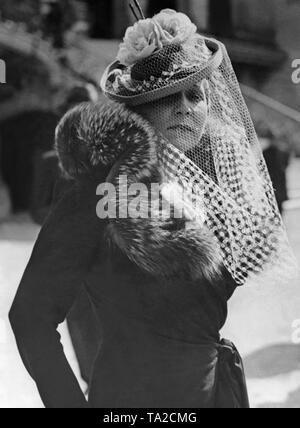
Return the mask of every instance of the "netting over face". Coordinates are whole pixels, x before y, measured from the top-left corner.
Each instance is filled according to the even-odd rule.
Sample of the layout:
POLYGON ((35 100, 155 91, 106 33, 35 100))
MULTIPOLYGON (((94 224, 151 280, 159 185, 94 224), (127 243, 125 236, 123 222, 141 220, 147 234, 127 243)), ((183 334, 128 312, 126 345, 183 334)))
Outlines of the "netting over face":
MULTIPOLYGON (((165 142, 159 146, 159 158, 165 181, 180 184, 188 195, 195 212, 195 218, 204 219, 206 226, 213 232, 216 244, 221 249, 224 264, 238 285, 242 285, 251 278, 275 281, 293 277, 298 273, 296 261, 291 250, 276 202, 273 189, 256 134, 225 47, 221 45, 223 59, 215 69, 205 68, 198 73, 195 81, 186 81, 185 87, 180 87, 180 91, 164 98, 133 108, 150 122, 163 136, 165 142), (200 208, 202 213, 196 213, 200 208)), ((199 222, 199 227, 203 227, 203 223, 199 222)))

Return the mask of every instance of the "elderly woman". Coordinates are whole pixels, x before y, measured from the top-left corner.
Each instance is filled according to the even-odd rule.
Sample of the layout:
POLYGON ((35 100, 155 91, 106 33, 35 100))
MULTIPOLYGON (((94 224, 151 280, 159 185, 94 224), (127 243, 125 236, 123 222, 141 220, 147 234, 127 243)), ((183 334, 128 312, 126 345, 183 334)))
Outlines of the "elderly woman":
POLYGON ((52 212, 42 230, 23 278, 10 314, 11 322, 24 363, 36 383, 46 407, 145 408, 245 408, 249 406, 241 358, 233 344, 219 337, 227 316, 227 303, 237 287, 243 285, 252 278, 262 278, 267 266, 270 270, 275 259, 278 265, 277 248, 286 240, 281 221, 253 127, 224 46, 218 42, 200 36, 187 16, 165 9, 152 19, 141 19, 127 32, 116 61, 107 70, 102 80, 103 92, 114 101, 103 107, 86 104, 74 109, 64 117, 57 130, 57 147, 62 167, 74 183, 52 212), (87 291, 103 332, 103 342, 94 362, 87 402, 65 357, 56 328, 64 320, 83 286, 87 291))

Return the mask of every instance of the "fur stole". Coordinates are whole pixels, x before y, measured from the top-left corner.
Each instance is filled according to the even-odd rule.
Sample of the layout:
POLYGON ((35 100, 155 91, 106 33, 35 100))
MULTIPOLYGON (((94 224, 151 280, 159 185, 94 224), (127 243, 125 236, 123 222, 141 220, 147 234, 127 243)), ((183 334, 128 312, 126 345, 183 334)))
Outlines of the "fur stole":
MULTIPOLYGON (((105 181, 114 185, 117 190, 117 213, 124 208, 124 203, 130 206, 136 197, 126 193, 126 201, 124 199, 119 177, 127 176, 127 185, 142 183, 150 189, 151 183, 163 183, 163 174, 159 167, 158 154, 159 145, 163 143, 162 137, 158 136, 148 122, 121 105, 110 102, 104 105, 83 104, 75 108, 64 117, 57 128, 56 137, 56 145, 62 169, 70 177, 79 181, 85 174, 95 174, 100 177, 99 171, 109 168, 110 172, 105 181)), ((211 282, 220 279, 224 268, 215 238, 205 225, 185 217, 179 219, 175 217, 176 205, 171 206, 171 212, 169 216, 162 215, 164 194, 162 186, 159 198, 157 215, 146 218, 119 217, 107 219, 106 236, 111 245, 116 246, 143 270, 155 276, 170 278, 175 276, 192 280, 204 279, 211 282)))

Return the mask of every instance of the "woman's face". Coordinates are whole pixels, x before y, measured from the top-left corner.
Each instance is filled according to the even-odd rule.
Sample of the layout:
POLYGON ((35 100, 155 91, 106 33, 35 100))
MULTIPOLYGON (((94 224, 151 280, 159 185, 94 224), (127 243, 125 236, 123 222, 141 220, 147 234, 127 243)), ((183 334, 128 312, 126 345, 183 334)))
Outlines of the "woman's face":
POLYGON ((203 91, 200 84, 189 89, 152 103, 141 105, 135 110, 151 123, 155 129, 161 132, 163 136, 167 139, 179 149, 185 152, 194 148, 199 144, 203 133, 207 117, 207 105, 203 91))

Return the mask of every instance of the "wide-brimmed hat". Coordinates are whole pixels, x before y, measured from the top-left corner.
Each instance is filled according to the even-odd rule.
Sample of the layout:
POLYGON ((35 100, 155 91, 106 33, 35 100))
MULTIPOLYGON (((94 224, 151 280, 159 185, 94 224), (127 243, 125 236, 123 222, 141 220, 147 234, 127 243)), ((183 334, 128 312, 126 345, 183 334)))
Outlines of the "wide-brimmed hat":
POLYGON ((143 104, 163 98, 191 87, 220 66, 223 58, 221 43, 215 40, 197 34, 196 28, 186 15, 170 10, 165 10, 151 19, 141 20, 127 30, 124 41, 121 45, 116 61, 107 68, 101 80, 101 86, 104 93, 110 99, 133 106, 143 104))

